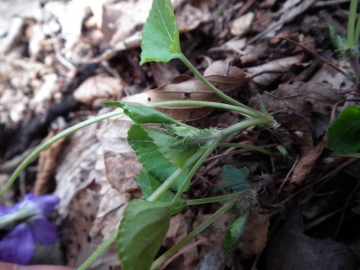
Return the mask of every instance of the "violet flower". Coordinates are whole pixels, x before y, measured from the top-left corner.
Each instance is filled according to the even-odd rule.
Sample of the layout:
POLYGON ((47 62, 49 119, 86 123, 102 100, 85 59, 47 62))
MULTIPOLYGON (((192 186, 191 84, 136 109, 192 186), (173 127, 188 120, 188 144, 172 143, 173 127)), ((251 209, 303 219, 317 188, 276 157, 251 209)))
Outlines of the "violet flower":
POLYGON ((35 248, 35 242, 46 245, 50 245, 56 242, 57 236, 57 226, 47 220, 47 216, 52 212, 54 208, 59 202, 59 198, 55 196, 51 195, 36 196, 32 193, 25 195, 24 199, 11 207, 0 206, 0 229, 11 229, 0 241, 0 261, 9 262, 19 264, 28 264, 31 260, 33 256, 35 248))

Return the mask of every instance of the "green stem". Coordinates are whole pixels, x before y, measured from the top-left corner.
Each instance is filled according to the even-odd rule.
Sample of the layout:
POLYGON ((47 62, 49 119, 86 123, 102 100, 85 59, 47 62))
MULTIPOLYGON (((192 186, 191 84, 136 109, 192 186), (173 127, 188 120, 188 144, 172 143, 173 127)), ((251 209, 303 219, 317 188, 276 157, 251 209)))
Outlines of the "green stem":
POLYGON ((357 46, 357 44, 354 38, 354 32, 356 15, 358 0, 351 0, 350 8, 349 12, 350 12, 348 21, 347 36, 347 44, 352 47, 355 46, 357 46))
POLYGON ((354 158, 360 158, 360 153, 345 153, 333 152, 328 155, 331 157, 339 157, 354 158))
POLYGON ((91 255, 82 265, 77 268, 77 270, 84 270, 88 268, 95 260, 98 256, 106 250, 116 239, 116 237, 118 233, 118 228, 109 238, 105 240, 99 248, 94 252, 91 255))
POLYGON ((202 75, 191 63, 182 53, 179 58, 201 81, 210 89, 221 98, 226 101, 233 105, 238 106, 244 108, 249 108, 241 103, 233 99, 222 92, 214 86, 202 76, 202 75))
POLYGON ((230 135, 234 133, 245 129, 251 126, 260 125, 268 125, 273 123, 271 120, 267 119, 248 119, 250 120, 245 120, 230 127, 219 132, 219 135, 217 139, 212 142, 209 143, 211 143, 201 157, 195 164, 192 168, 188 175, 186 179, 179 190, 178 191, 173 201, 176 202, 180 197, 183 192, 184 192, 185 188, 197 170, 201 165, 203 162, 212 152, 218 145, 221 140, 230 135))
POLYGON ((167 101, 150 104, 147 106, 156 107, 167 107, 165 106, 173 107, 178 106, 191 107, 195 106, 204 107, 209 107, 227 110, 239 112, 242 115, 254 118, 266 118, 263 114, 252 109, 247 107, 240 107, 232 105, 221 103, 216 102, 198 101, 192 101, 178 100, 176 101, 167 101))
POLYGON ((270 151, 265 149, 262 147, 257 146, 248 144, 230 143, 221 143, 223 144, 219 144, 218 147, 231 147, 242 148, 249 149, 260 152, 264 154, 272 157, 276 159, 279 159, 279 156, 270 151))
POLYGON ((360 34, 360 17, 357 21, 355 30, 355 34, 354 38, 355 46, 357 46, 359 42, 360 34))
POLYGON ((150 201, 155 201, 173 185, 176 180, 184 171, 185 170, 197 161, 203 154, 206 150, 202 148, 201 148, 195 152, 184 164, 181 168, 179 168, 164 182, 162 184, 147 200, 150 201))
POLYGON ((232 202, 223 206, 218 210, 208 219, 200 225, 194 230, 181 240, 175 245, 161 256, 153 262, 152 267, 151 265, 151 270, 155 269, 165 262, 170 258, 179 250, 184 246, 193 238, 200 233, 215 221, 222 215, 234 206, 236 205, 237 201, 232 202))
POLYGON ((6 193, 20 174, 39 154, 50 146, 57 141, 71 134, 80 129, 92 124, 124 113, 121 111, 115 111, 99 116, 93 118, 82 122, 59 133, 44 143, 39 146, 24 159, 22 163, 18 166, 2 189, 0 193, 0 198, 6 193))
MULTIPOLYGON (((174 198, 173 203, 177 202, 180 197, 184 191, 185 191, 186 187, 191 180, 191 179, 198 169, 202 164, 205 160, 212 152, 217 146, 221 138, 219 138, 212 142, 208 142, 211 144, 208 146, 205 145, 204 147, 207 147, 205 151, 206 152, 202 152, 202 156, 197 160, 195 164, 191 169, 182 185, 178 191, 177 192, 174 198)), ((199 148, 202 149, 204 148, 199 148)))
MULTIPOLYGON (((54 143, 59 140, 67 136, 84 127, 97 122, 119 115, 123 113, 122 111, 109 112, 110 113, 99 116, 93 118, 80 123, 63 131, 56 135, 46 142, 39 146, 26 158, 23 161, 16 169, 11 176, 3 188, 0 193, 0 198, 7 192, 20 174, 42 151, 46 149, 54 143)), ((154 108, 164 106, 203 106, 216 108, 236 111, 240 113, 251 117, 258 118, 264 118, 265 116, 260 113, 250 109, 239 108, 239 107, 230 105, 212 102, 192 101, 168 101, 164 102, 160 102, 147 105, 154 108)))
POLYGON ((250 119, 242 121, 225 129, 221 131, 220 130, 221 138, 224 138, 228 136, 252 126, 266 126, 273 125, 274 123, 272 120, 264 118, 258 119, 260 118, 255 118, 257 119, 250 119))
POLYGON ((230 201, 238 197, 242 192, 235 192, 237 193, 232 193, 230 194, 213 197, 198 199, 189 200, 185 200, 185 204, 189 206, 192 205, 197 205, 209 203, 220 202, 226 201, 230 201))

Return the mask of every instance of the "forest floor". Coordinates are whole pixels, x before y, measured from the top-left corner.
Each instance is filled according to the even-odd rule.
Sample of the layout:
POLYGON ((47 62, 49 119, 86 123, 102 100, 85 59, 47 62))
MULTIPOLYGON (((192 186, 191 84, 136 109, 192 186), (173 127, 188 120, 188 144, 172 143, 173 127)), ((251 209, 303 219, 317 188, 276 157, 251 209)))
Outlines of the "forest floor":
MULTIPOLYGON (((360 162, 357 158, 333 157, 326 145, 326 130, 345 108, 359 103, 358 93, 346 91, 355 87, 345 74, 351 72, 349 61, 342 60, 330 40, 328 24, 332 25, 337 33, 345 37, 350 1, 283 0, 245 1, 225 0, 173 0, 173 5, 180 33, 180 43, 184 54, 201 73, 244 78, 236 87, 218 86, 235 99, 259 111, 259 97, 284 131, 284 138, 279 138, 267 129, 257 127, 249 129, 231 138, 232 142, 259 146, 274 152, 285 137, 291 162, 285 163, 251 150, 230 148, 214 152, 197 172, 186 195, 189 199, 204 198, 215 193, 211 190, 222 181, 221 166, 232 165, 239 169, 248 168, 252 185, 258 186, 258 204, 252 208, 245 230, 231 257, 226 262, 223 255, 225 232, 233 217, 230 213, 223 216, 167 262, 159 269, 359 269, 360 255, 360 198, 359 188, 360 162), (322 61, 316 54, 330 62, 336 69, 322 61)), ((163 94, 164 90, 171 92, 170 99, 193 100, 186 93, 188 86, 181 75, 194 76, 180 60, 140 65, 141 33, 151 5, 151 0, 41 1, 35 0, 0 1, 0 187, 4 186, 13 171, 35 147, 67 128, 80 122, 113 110, 102 103, 108 100, 121 100, 142 103, 169 98, 163 94)), ((77 268, 114 232, 128 203, 142 194, 134 179, 142 166, 126 140, 126 133, 132 123, 128 118, 118 117, 91 125, 55 143, 22 172, 15 184, 0 200, 0 204, 13 205, 30 191, 38 195, 53 193, 61 199, 50 219, 59 227, 58 242, 50 247, 38 246, 32 263, 65 265, 77 268)), ((172 218, 170 229, 159 253, 165 252, 219 208, 218 204, 186 207, 172 218)), ((199 128, 226 128, 244 118, 237 113, 218 110, 204 111, 196 107, 181 112, 172 109, 169 115, 199 128)), ((110 246, 89 269, 121 269, 115 246, 110 246)), ((199 91, 199 98, 206 101, 208 96, 199 91)))

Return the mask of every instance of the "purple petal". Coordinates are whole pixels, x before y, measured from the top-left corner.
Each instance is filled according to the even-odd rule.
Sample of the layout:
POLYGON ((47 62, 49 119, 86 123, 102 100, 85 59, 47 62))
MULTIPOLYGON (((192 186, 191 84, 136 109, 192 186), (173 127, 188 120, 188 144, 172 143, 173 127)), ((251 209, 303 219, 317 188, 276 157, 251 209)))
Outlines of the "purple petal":
POLYGON ((50 245, 56 242, 57 236, 57 226, 46 219, 44 218, 38 218, 40 219, 35 219, 31 220, 31 225, 32 231, 34 235, 35 241, 39 242, 40 244, 49 245, 50 245))
POLYGON ((11 212, 15 212, 14 211, 12 208, 0 205, 0 216, 11 213, 11 212))
POLYGON ((35 247, 34 239, 30 227, 24 223, 17 226, 8 234, 0 241, 0 260, 5 262, 9 262, 19 264, 24 264, 22 265, 28 264, 31 260, 33 256, 35 247))
POLYGON ((52 195, 46 195, 36 196, 32 193, 30 193, 26 195, 25 194, 24 201, 31 201, 35 203, 40 207, 42 211, 44 216, 46 216, 50 214, 53 210, 55 206, 59 203, 60 199, 56 196, 52 195))

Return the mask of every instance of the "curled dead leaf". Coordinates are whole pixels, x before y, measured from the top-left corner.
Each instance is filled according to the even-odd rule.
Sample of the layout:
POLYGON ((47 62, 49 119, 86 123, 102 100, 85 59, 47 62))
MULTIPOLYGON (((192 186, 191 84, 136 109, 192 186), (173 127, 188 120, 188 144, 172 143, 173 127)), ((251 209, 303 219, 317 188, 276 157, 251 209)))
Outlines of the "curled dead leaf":
MULTIPOLYGON (((301 185, 308 175, 311 172, 319 157, 322 153, 325 146, 325 136, 320 143, 316 146, 312 148, 308 151, 302 156, 294 169, 292 176, 290 179, 290 184, 294 184, 301 185)), ((289 189, 291 189, 295 186, 291 185, 289 189)))
MULTIPOLYGON (((139 102, 137 103, 146 104, 152 102, 157 102, 177 100, 206 101, 218 102, 222 100, 203 84, 199 79, 184 75, 179 76, 174 78, 168 83, 154 90, 148 90, 143 93, 123 98, 122 101, 139 102)), ((246 75, 243 71, 236 67, 230 66, 224 62, 214 62, 204 73, 205 78, 216 87, 226 94, 231 95, 234 89, 242 84, 247 80, 246 75)), ((162 107, 156 109, 178 120, 188 121, 204 117, 213 110, 209 108, 191 107, 162 107)))
MULTIPOLYGON (((253 75, 266 71, 287 71, 293 65, 300 62, 304 56, 300 55, 296 55, 298 56, 288 57, 284 58, 275 60, 258 66, 245 69, 245 71, 249 73, 250 76, 253 75)), ((271 84, 282 75, 281 74, 271 73, 267 73, 256 77, 252 79, 255 83, 266 86, 271 84)))
POLYGON ((232 22, 231 29, 231 34, 234 35, 243 35, 249 28, 255 16, 253 12, 250 12, 236 19, 232 22))
MULTIPOLYGON (((322 114, 326 114, 331 110, 331 106, 342 99, 343 97, 339 95, 333 95, 336 91, 330 83, 309 83, 297 82, 290 85, 286 84, 280 85, 278 89, 272 92, 264 92, 260 99, 263 101, 266 108, 269 112, 274 112, 282 110, 292 110, 308 116, 315 112, 322 114)), ((249 106, 259 110, 258 97, 254 97, 250 99, 249 106)))
POLYGON ((78 101, 90 105, 97 99, 113 99, 122 94, 122 88, 121 81, 118 79, 104 74, 100 74, 89 78, 82 83, 74 92, 74 98, 78 101))
POLYGON ((204 13, 201 9, 191 6, 193 5, 186 4, 181 10, 180 12, 176 14, 176 17, 179 30, 181 33, 188 32, 196 28, 201 22, 205 21, 210 17, 210 13, 208 11, 204 13))
MULTIPOLYGON (((42 151, 39 157, 38 169, 35 182, 34 189, 34 194, 39 195, 50 193, 54 189, 55 183, 54 179, 53 179, 58 162, 59 155, 62 151, 65 140, 65 137, 54 143, 48 148, 46 150, 42 151)), ((43 144, 57 133, 54 131, 50 131, 48 135, 43 141, 43 144)))

